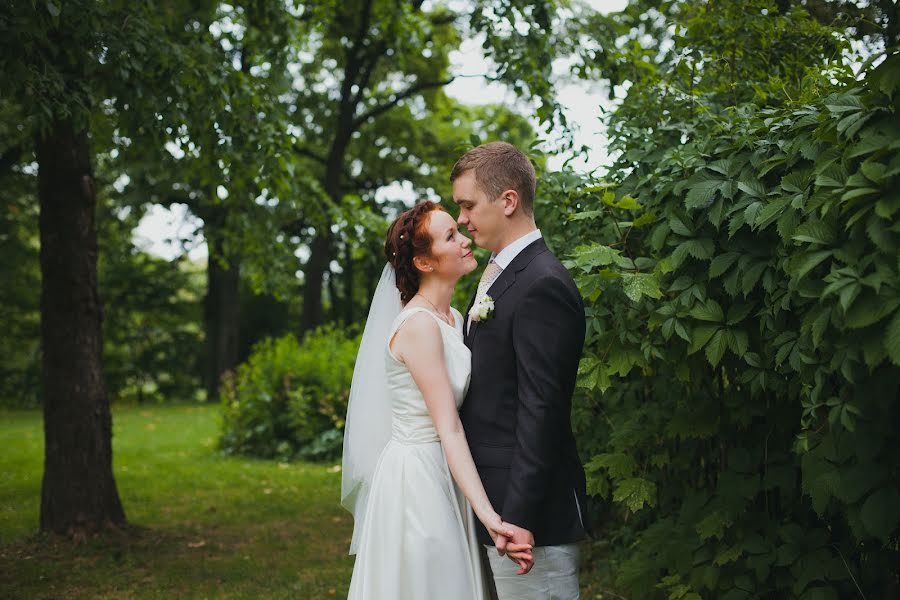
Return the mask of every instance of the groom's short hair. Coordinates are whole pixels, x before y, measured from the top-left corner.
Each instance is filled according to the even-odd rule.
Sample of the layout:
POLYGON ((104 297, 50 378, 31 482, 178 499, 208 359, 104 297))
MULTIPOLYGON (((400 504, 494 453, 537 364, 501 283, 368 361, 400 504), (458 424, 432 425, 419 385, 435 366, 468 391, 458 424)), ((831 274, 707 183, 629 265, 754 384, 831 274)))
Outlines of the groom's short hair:
POLYGON ((514 146, 508 143, 498 141, 477 146, 458 159, 453 168, 450 178, 451 183, 468 170, 474 170, 476 185, 488 195, 490 200, 494 202, 505 190, 514 189, 518 194, 525 214, 532 214, 536 182, 534 167, 528 158, 514 146))

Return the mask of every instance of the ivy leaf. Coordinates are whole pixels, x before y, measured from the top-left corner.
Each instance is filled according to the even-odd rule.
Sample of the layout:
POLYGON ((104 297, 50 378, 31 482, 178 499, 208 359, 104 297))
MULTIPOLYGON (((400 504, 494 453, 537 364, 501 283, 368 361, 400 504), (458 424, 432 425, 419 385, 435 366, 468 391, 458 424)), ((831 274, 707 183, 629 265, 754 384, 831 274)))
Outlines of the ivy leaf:
POLYGON ((869 496, 863 505, 861 511, 862 522, 869 534, 887 543, 891 539, 900 519, 900 494, 894 485, 890 484, 869 496))

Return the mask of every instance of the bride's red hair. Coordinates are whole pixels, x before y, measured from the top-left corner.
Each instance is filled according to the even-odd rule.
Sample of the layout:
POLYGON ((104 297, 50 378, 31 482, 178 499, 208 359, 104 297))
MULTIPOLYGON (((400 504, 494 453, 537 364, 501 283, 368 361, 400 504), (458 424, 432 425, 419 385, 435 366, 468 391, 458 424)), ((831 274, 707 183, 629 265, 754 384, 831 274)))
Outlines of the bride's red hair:
POLYGON ((402 302, 406 304, 418 291, 421 279, 421 273, 414 265, 413 258, 417 256, 429 256, 433 240, 428 231, 431 212, 444 209, 436 203, 426 200, 417 204, 412 208, 400 214, 389 227, 384 248, 385 258, 394 268, 397 288, 400 292, 402 302))

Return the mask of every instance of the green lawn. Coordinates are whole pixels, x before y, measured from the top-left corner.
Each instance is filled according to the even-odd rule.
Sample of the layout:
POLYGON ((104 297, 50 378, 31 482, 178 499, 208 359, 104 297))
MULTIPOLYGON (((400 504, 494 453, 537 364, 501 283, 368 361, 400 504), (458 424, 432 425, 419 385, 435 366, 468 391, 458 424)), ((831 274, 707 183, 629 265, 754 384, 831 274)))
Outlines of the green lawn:
POLYGON ((80 546, 33 537, 38 525, 43 437, 40 413, 0 411, 0 599, 19 598, 295 598, 300 599, 346 597, 353 561, 347 553, 353 521, 339 505, 340 473, 336 466, 264 461, 219 456, 213 448, 217 430, 217 408, 209 406, 156 406, 114 409, 114 471, 126 515, 138 532, 96 539, 80 546))

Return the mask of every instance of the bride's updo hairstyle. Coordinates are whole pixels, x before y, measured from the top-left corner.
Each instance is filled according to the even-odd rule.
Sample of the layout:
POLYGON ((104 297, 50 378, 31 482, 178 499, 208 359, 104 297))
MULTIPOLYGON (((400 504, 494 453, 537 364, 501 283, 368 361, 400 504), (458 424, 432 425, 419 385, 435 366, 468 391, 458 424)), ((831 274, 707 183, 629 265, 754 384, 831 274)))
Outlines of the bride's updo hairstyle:
POLYGON ((426 200, 417 204, 412 208, 400 214, 388 229, 384 250, 386 259, 394 268, 397 287, 400 293, 402 303, 406 304, 418 291, 421 279, 421 273, 414 265, 413 258, 419 256, 429 256, 433 240, 428 232, 431 212, 444 209, 437 204, 426 200))

